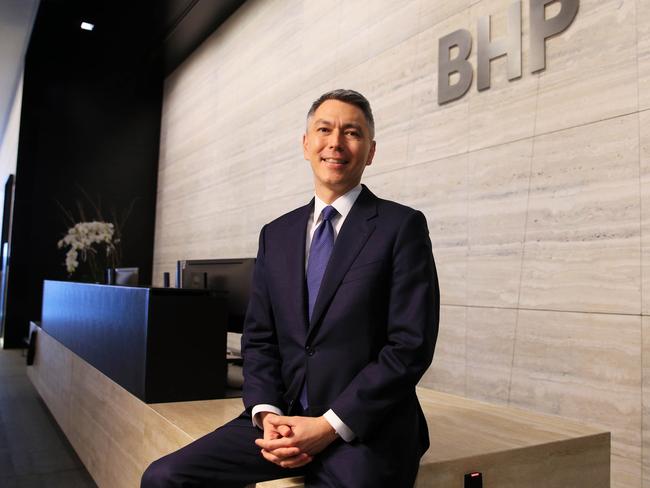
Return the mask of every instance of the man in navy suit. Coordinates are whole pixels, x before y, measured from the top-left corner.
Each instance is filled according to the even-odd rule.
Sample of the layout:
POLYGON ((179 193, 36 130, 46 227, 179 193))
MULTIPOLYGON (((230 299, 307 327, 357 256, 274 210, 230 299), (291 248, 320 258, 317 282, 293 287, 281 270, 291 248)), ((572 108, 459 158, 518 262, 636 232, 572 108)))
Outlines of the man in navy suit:
POLYGON ((428 430, 414 388, 432 361, 438 326, 440 296, 425 216, 414 209, 376 197, 360 182, 365 167, 371 164, 375 151, 374 122, 369 103, 361 94, 351 90, 334 90, 316 99, 309 112, 302 148, 314 174, 315 198, 308 204, 281 217, 263 227, 242 343, 244 362, 244 412, 238 418, 180 450, 152 463, 143 476, 142 487, 210 486, 237 487, 267 479, 304 475, 307 487, 413 487, 420 458, 429 446, 428 430))

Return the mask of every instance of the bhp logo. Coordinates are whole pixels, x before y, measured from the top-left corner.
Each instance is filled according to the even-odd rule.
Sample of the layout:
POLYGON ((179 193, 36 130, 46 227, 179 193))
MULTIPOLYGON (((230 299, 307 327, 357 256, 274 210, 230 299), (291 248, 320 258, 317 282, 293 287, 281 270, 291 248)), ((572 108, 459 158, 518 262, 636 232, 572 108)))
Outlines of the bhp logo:
MULTIPOLYGON (((490 88, 490 61, 507 55, 508 80, 513 80, 522 77, 522 27, 521 0, 512 3, 508 9, 507 16, 508 36, 495 40, 491 39, 490 15, 480 18, 477 25, 477 90, 482 91, 490 88)), ((470 88, 473 77, 473 66, 468 60, 472 46, 472 35, 467 29, 459 29, 439 39, 438 92, 438 101, 440 105, 463 97, 470 88), (459 52, 452 60, 451 55, 454 48, 459 52), (455 84, 451 83, 451 75, 457 75, 455 84)), ((573 22, 579 8, 579 0, 530 0, 530 72, 534 73, 545 69, 545 40, 562 32, 573 22), (546 5, 560 3, 560 11, 552 18, 546 18, 546 5)))

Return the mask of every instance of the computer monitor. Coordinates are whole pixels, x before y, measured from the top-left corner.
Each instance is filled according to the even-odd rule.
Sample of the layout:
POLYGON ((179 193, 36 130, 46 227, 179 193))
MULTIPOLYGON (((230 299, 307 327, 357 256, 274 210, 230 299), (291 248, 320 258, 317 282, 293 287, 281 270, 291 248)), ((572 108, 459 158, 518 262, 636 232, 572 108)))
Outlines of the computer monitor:
POLYGON ((131 267, 129 268, 115 268, 114 275, 115 285, 130 286, 139 286, 139 268, 135 267, 131 267))
POLYGON ((214 290, 226 294, 228 303, 228 331, 241 333, 243 329, 243 324, 250 296, 253 271, 255 262, 255 258, 244 258, 240 259, 221 259, 187 260, 177 261, 177 272, 180 288, 207 289, 214 290))

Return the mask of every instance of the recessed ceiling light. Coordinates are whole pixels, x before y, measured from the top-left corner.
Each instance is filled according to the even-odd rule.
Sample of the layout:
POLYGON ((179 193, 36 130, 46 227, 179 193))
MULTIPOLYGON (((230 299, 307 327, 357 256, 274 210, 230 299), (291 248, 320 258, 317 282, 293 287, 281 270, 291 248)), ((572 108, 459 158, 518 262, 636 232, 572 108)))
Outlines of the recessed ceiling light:
POLYGON ((92 31, 94 28, 94 24, 86 22, 81 22, 81 29, 89 31, 92 31))

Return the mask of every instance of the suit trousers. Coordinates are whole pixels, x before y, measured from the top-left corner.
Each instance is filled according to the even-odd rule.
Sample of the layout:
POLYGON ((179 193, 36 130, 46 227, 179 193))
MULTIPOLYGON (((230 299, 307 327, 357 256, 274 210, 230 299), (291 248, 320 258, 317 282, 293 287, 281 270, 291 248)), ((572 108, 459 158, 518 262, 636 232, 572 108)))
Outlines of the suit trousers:
POLYGON ((141 488, 242 488, 251 483, 294 476, 305 476, 305 486, 316 488, 357 488, 374 487, 409 488, 413 486, 419 460, 401 457, 399 443, 395 447, 395 455, 390 459, 380 458, 367 446, 356 441, 346 443, 339 439, 315 456, 313 461, 302 468, 290 469, 280 467, 264 459, 254 441, 262 436, 262 432, 252 424, 250 415, 245 412, 239 417, 188 445, 152 463, 143 474, 141 488))

